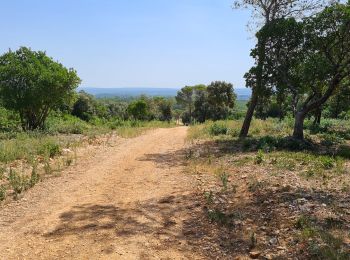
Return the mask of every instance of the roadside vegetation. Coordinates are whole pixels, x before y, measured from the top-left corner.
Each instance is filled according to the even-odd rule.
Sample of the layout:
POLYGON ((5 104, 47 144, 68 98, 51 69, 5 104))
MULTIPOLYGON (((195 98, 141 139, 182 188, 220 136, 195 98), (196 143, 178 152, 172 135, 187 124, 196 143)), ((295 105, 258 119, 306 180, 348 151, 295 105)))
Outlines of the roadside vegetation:
POLYGON ((45 52, 34 51, 24 46, 15 51, 10 51, 0 56, 0 202, 9 197, 16 197, 46 177, 59 174, 61 170, 75 162, 77 158, 75 149, 83 144, 91 144, 106 136, 115 135, 126 138, 134 137, 149 129, 161 127, 172 127, 176 125, 173 119, 173 108, 174 102, 172 98, 142 96, 134 99, 127 98, 123 99, 119 98, 98 99, 84 92, 77 92, 76 89, 80 83, 80 79, 74 69, 67 69, 61 64, 48 57, 45 52))
POLYGON ((249 255, 253 258, 270 259, 280 258, 285 259, 297 258, 302 259, 350 259, 350 216, 348 195, 350 191, 350 147, 349 139, 350 125, 348 120, 323 120, 319 128, 314 129, 312 120, 306 121, 306 142, 300 142, 289 137, 293 129, 293 119, 279 120, 270 118, 266 120, 253 119, 251 126, 251 136, 244 139, 238 138, 242 120, 234 120, 211 122, 190 126, 188 140, 191 146, 186 150, 187 171, 195 176, 205 215, 213 233, 225 234, 225 239, 216 238, 216 243, 224 246, 219 250, 229 255, 249 255))
POLYGON ((76 160, 76 147, 85 142, 90 142, 102 135, 116 134, 122 137, 134 137, 149 129, 160 127, 172 127, 178 124, 190 125, 188 136, 190 147, 186 151, 187 171, 196 177, 206 220, 211 232, 219 233, 216 243, 226 256, 247 256, 264 259, 350 259, 350 213, 349 209, 350 171, 350 1, 340 1, 268 0, 264 1, 236 0, 234 7, 251 9, 256 32, 256 46, 250 51, 255 64, 245 75, 247 87, 252 89, 251 99, 247 102, 237 100, 233 84, 222 81, 214 81, 207 85, 184 86, 175 97, 97 98, 87 93, 75 91, 81 81, 74 69, 68 69, 42 52, 23 47, 15 51, 10 51, 0 56, 0 202, 10 194, 16 197, 45 177, 56 173, 76 160))
MULTIPOLYGON (((232 255, 257 259, 350 259, 350 213, 349 209, 350 175, 350 127, 349 118, 350 56, 350 2, 306 1, 235 1, 235 8, 247 8, 252 10, 256 32, 257 43, 250 53, 256 64, 245 75, 247 87, 252 88, 252 96, 244 113, 228 114, 224 118, 215 117, 213 112, 203 120, 191 111, 196 111, 196 101, 201 99, 201 95, 197 94, 190 111, 189 104, 187 111, 193 113, 188 136, 189 147, 186 151, 187 171, 195 176, 208 228, 208 241, 212 240, 210 257, 216 257, 215 250, 219 251, 224 258, 232 255)), ((222 102, 220 108, 230 107, 230 102, 222 102)), ((202 87, 194 89, 199 93, 202 87)))

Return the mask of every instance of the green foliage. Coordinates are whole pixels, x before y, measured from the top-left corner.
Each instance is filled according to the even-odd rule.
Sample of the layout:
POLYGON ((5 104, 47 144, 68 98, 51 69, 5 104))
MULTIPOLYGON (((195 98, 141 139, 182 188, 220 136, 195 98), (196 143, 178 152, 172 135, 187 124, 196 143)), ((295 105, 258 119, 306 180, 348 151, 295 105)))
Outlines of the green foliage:
POLYGON ((199 86, 195 87, 197 86, 191 87, 192 86, 187 86, 178 91, 176 98, 177 103, 187 110, 185 111, 188 113, 189 117, 189 122, 187 123, 192 123, 192 116, 193 112, 194 102, 195 89, 199 87, 200 88, 204 87, 200 85, 199 86))
POLYGON ((323 168, 326 169, 330 169, 334 167, 336 163, 334 158, 326 156, 321 156, 320 158, 320 162, 323 168))
POLYGON ((255 164, 262 164, 264 160, 264 154, 262 150, 259 150, 257 154, 256 155, 255 160, 255 164))
POLYGON ((343 145, 339 146, 339 147, 337 151, 337 155, 343 157, 347 159, 350 159, 350 147, 347 145, 343 145))
POLYGON ((7 190, 5 185, 1 184, 0 187, 0 202, 4 200, 5 200, 6 196, 6 192, 7 190))
POLYGON ((30 187, 34 187, 41 179, 40 175, 38 173, 37 169, 37 165, 35 165, 37 164, 33 165, 33 169, 32 170, 29 181, 29 185, 30 187))
POLYGON ((337 114, 341 112, 340 102, 348 97, 341 95, 346 92, 349 84, 349 75, 348 70, 350 63, 347 55, 350 51, 350 7, 349 3, 345 4, 333 3, 315 15, 299 21, 293 18, 284 18, 274 19, 263 26, 257 34, 258 42, 250 54, 257 62, 246 75, 247 86, 253 87, 254 99, 252 105, 257 104, 256 116, 264 119, 268 116, 277 116, 281 118, 289 114, 295 117, 295 125, 293 135, 295 139, 304 139, 304 120, 309 116, 314 115, 316 125, 319 121, 325 104, 334 94, 338 95, 335 109, 337 114))
POLYGON ((213 222, 219 224, 219 225, 230 226, 233 218, 234 217, 230 214, 226 214, 218 209, 209 209, 208 212, 208 217, 210 222, 213 222))
POLYGON ((308 247, 308 251, 311 257, 315 259, 349 259, 350 255, 349 251, 344 247, 343 240, 339 237, 337 237, 332 234, 318 225, 317 224, 316 219, 311 218, 307 216, 302 216, 295 222, 295 227, 301 231, 301 238, 307 243, 308 247))
POLYGON ((223 172, 219 174, 219 177, 220 179, 224 190, 227 190, 228 186, 229 179, 228 181, 229 175, 225 172, 223 172))
POLYGON ((221 120, 227 118, 229 114, 229 109, 233 109, 235 104, 236 96, 233 90, 233 86, 231 83, 227 83, 222 81, 216 81, 207 86, 208 97, 209 111, 210 114, 209 119, 216 120, 221 120))
POLYGON ((227 134, 229 130, 227 126, 223 124, 217 123, 215 123, 210 126, 209 131, 210 135, 215 136, 221 135, 225 135, 227 134))
POLYGON ((45 142, 39 149, 39 154, 47 156, 51 158, 55 157, 56 156, 61 154, 61 148, 59 144, 53 141, 49 142, 45 142))
POLYGON ((57 146, 61 146, 65 143, 60 144, 59 139, 40 133, 20 133, 15 135, 15 138, 0 140, 0 162, 10 162, 16 160, 22 159, 30 161, 33 156, 39 155, 43 155, 47 153, 53 155, 57 154, 58 149, 57 146))
POLYGON ((170 122, 173 116, 173 112, 172 109, 173 105, 173 101, 170 99, 166 99, 162 97, 156 97, 152 100, 154 100, 156 106, 158 111, 159 111, 159 115, 157 116, 160 121, 166 121, 170 122))
POLYGON ((258 181, 259 180, 253 180, 249 182, 248 186, 248 190, 251 192, 257 192, 262 189, 266 186, 266 183, 258 181))
POLYGON ((73 69, 67 69, 61 64, 46 56, 45 52, 36 52, 24 47, 19 48, 16 52, 10 51, 0 57, 0 94, 4 106, 19 113, 23 130, 33 130, 39 128, 43 128, 45 121, 51 110, 58 108, 61 104, 69 103, 74 95, 74 91, 80 82, 80 80, 73 69))
POLYGON ((2 107, 0 107, 0 131, 4 131, 8 132, 13 131, 19 131, 20 119, 17 113, 14 112, 6 109, 2 107))
POLYGON ((189 112, 184 112, 183 114, 182 112, 181 119, 182 123, 186 125, 190 124, 191 122, 191 116, 189 112))
POLYGON ((78 92, 78 97, 76 101, 73 106, 72 112, 72 116, 73 115, 83 120, 88 121, 95 115, 96 115, 96 105, 97 103, 92 95, 90 95, 83 91, 78 92))
POLYGON ((206 202, 209 206, 210 205, 214 202, 214 196, 213 191, 208 191, 210 192, 206 192, 205 191, 204 196, 206 200, 206 202))
POLYGON ((204 122, 207 120, 212 120, 216 121, 218 120, 227 119, 232 111, 235 105, 236 95, 233 90, 233 86, 232 84, 220 81, 215 81, 206 87, 204 86, 195 89, 194 102, 194 111, 193 115, 197 122, 204 122))
POLYGON ((45 129, 48 133, 57 134, 55 133, 66 134, 84 134, 88 133, 92 126, 86 122, 74 116, 72 116, 68 114, 60 115, 58 114, 53 116, 49 116, 49 117, 45 125, 45 129))
POLYGON ((20 174, 15 171, 11 169, 10 170, 8 178, 9 183, 14 191, 16 195, 20 194, 29 188, 29 180, 28 176, 24 175, 25 174, 20 174))
POLYGON ((139 100, 132 102, 128 107, 128 113, 136 120, 146 120, 149 113, 149 109, 146 102, 143 100, 139 100))

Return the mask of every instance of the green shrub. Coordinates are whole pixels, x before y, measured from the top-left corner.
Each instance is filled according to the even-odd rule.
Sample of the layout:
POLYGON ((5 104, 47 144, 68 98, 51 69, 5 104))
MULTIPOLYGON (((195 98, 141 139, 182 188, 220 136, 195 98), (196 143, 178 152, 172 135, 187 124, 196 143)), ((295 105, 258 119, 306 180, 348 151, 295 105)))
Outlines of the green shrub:
POLYGON ((334 133, 332 134, 326 134, 322 135, 321 145, 323 145, 329 147, 335 145, 340 144, 344 142, 344 140, 343 138, 338 136, 338 135, 334 133))
POLYGON ((251 192, 256 192, 262 189, 266 186, 266 183, 261 181, 255 180, 251 180, 253 181, 249 182, 248 186, 248 190, 251 192))
POLYGON ((6 109, 2 107, 0 107, 0 130, 3 131, 9 131, 7 132, 14 131, 18 131, 20 128, 20 120, 18 115, 14 112, 6 109))
POLYGON ((336 163, 335 159, 331 157, 327 156, 322 156, 318 158, 320 159, 319 160, 321 164, 324 169, 330 169, 334 167, 336 163))
POLYGON ((6 186, 2 184, 1 186, 0 184, 0 202, 4 200, 6 197, 6 186))
POLYGON ((268 136, 264 136, 258 140, 257 149, 260 149, 265 151, 266 152, 270 152, 268 151, 274 150, 279 147, 281 142, 280 138, 276 137, 268 136))
POLYGON ((229 129, 226 125, 217 123, 215 123, 210 126, 209 131, 210 135, 214 136, 223 135, 227 135, 229 130, 229 129))
POLYGON ((337 155, 347 159, 350 159, 350 146, 346 145, 340 145, 337 151, 337 155))
POLYGON ((255 158, 255 164, 259 164, 263 163, 264 159, 264 155, 262 150, 259 150, 255 158))
POLYGON ((52 142, 46 142, 48 143, 44 143, 39 149, 39 154, 43 155, 48 156, 51 158, 55 157, 56 156, 61 154, 61 149, 59 144, 52 142))
POLYGON ((246 138, 243 140, 242 147, 244 151, 246 151, 250 149, 255 145, 256 145, 257 142, 256 139, 252 138, 246 138))
POLYGON ((91 127, 88 123, 74 116, 66 114, 62 115, 58 114, 53 114, 55 115, 50 116, 47 121, 45 125, 45 129, 50 133, 72 134, 83 134, 88 131, 91 127))
POLYGON ((210 192, 206 192, 205 191, 204 196, 206 200, 206 202, 209 206, 210 205, 214 202, 214 196, 213 191, 208 191, 210 192))
POLYGON ((16 195, 21 193, 27 189, 28 189, 29 185, 29 180, 28 176, 22 175, 24 174, 19 174, 15 171, 14 170, 10 169, 10 174, 9 172, 8 180, 16 195))
POLYGON ((228 184, 228 179, 229 175, 227 173, 223 172, 221 173, 220 173, 219 177, 220 179, 224 190, 227 190, 228 184))
POLYGON ((229 225, 231 221, 232 217, 231 215, 226 214, 223 212, 217 209, 213 209, 215 210, 208 210, 208 217, 210 222, 214 222, 219 224, 222 225, 229 225))
POLYGON ((37 166, 34 166, 32 170, 32 171, 29 181, 29 185, 30 187, 34 187, 40 180, 41 178, 37 171, 37 166))

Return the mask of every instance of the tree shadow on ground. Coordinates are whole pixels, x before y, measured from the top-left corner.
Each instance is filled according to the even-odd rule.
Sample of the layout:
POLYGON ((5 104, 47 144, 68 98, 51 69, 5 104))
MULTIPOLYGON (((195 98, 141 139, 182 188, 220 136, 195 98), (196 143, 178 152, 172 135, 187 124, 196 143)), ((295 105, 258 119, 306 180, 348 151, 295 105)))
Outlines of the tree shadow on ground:
MULTIPOLYGON (((44 236, 59 239, 63 239, 68 236, 74 236, 85 238, 98 239, 106 244, 121 239, 126 242, 130 237, 132 242, 140 236, 149 241, 149 245, 145 247, 165 252, 172 247, 181 252, 191 252, 201 257, 210 259, 214 258, 229 259, 235 256, 248 255, 252 248, 251 234, 256 231, 258 239, 256 248, 263 252, 270 252, 275 247, 280 246, 279 242, 295 235, 295 219, 289 217, 300 213, 307 214, 321 208, 323 204, 332 205, 336 202, 349 203, 349 198, 340 197, 334 194, 330 194, 319 191, 297 190, 273 189, 264 188, 255 192, 252 198, 248 200, 242 200, 233 206, 229 204, 222 204, 220 210, 222 219, 210 219, 208 215, 209 209, 203 197, 196 193, 181 196, 177 195, 165 196, 157 200, 146 200, 136 204, 116 205, 108 205, 88 204, 78 205, 60 215, 60 222, 52 232, 46 234, 44 236), (276 245, 269 245, 269 239, 278 238, 276 245), (246 226, 251 226, 251 231, 247 233, 246 226), (309 208, 304 209, 306 201, 309 208), (275 232, 287 228, 281 233, 275 232)), ((291 246, 291 250, 287 250, 280 256, 288 258, 293 256, 299 256, 298 251, 292 252, 296 248, 291 246)), ((342 218, 341 227, 348 227, 350 220, 342 218)))
POLYGON ((90 204, 78 205, 60 215, 60 222, 54 230, 44 235, 47 237, 59 239, 63 239, 68 236, 86 237, 97 238, 106 243, 121 239, 126 242, 130 237, 132 242, 140 236, 149 241, 148 247, 165 252, 171 247, 184 252, 192 252, 196 254, 200 257, 209 256, 213 253, 210 249, 214 245, 216 240, 221 240, 221 234, 212 235, 208 235, 208 222, 203 213, 203 209, 200 202, 200 198, 196 199, 197 194, 191 194, 179 196, 167 196, 157 200, 149 200, 130 205, 98 205, 90 204))
MULTIPOLYGON (((87 204, 77 205, 60 215, 60 222, 53 231, 49 232, 44 236, 57 239, 64 239, 68 236, 96 239, 106 243, 110 243, 119 239, 127 243, 128 239, 135 242, 141 236, 150 242, 143 247, 165 252, 171 248, 175 249, 185 254, 191 252, 200 258, 215 259, 232 259, 238 256, 247 256, 251 250, 276 253, 276 247, 283 245, 281 241, 287 241, 296 234, 295 224, 297 217, 303 214, 311 214, 318 210, 323 210, 324 204, 339 209, 339 203, 346 205, 350 204, 349 198, 337 193, 309 190, 292 187, 288 189, 284 187, 274 188, 266 186, 253 191, 250 197, 238 200, 233 203, 223 201, 211 206, 199 191, 192 191, 188 194, 179 194, 175 193, 160 198, 141 201, 137 203, 108 205, 98 204, 87 204), (257 242, 252 241, 252 236, 257 233, 257 242), (276 244, 269 243, 272 238, 277 238, 276 244), (212 209, 216 210, 214 216, 212 209)), ((157 167, 171 167, 182 166, 186 164, 186 159, 195 156, 203 157, 213 155, 219 157, 228 154, 243 153, 242 140, 236 141, 212 141, 195 145, 189 148, 158 154, 148 154, 137 160, 155 162, 157 167)), ((307 259, 307 253, 300 251, 298 241, 290 240, 291 246, 278 255, 282 259, 288 259, 298 257, 305 257, 299 259, 307 259)), ((349 228, 350 222, 350 212, 345 209, 341 209, 344 216, 340 223, 342 228, 349 228)), ((325 220, 319 219, 320 224, 326 226, 325 220)))
POLYGON ((186 154, 190 153, 196 157, 208 157, 214 155, 218 157, 224 156, 229 154, 233 155, 237 154, 241 154, 249 152, 255 152, 262 150, 267 152, 274 151, 303 152, 310 153, 316 155, 326 155, 342 157, 346 159, 350 159, 350 146, 343 144, 336 144, 332 143, 330 144, 318 143, 310 141, 298 141, 290 137, 283 137, 269 136, 254 137, 250 137, 242 139, 237 138, 229 139, 222 139, 206 141, 195 144, 190 148, 187 149, 186 154))
POLYGON ((184 159, 186 154, 187 149, 179 149, 179 150, 160 153, 145 154, 145 155, 139 158, 136 159, 139 161, 151 161, 155 163, 156 163, 156 167, 162 168, 164 167, 173 168, 171 167, 185 166, 186 162, 184 159))

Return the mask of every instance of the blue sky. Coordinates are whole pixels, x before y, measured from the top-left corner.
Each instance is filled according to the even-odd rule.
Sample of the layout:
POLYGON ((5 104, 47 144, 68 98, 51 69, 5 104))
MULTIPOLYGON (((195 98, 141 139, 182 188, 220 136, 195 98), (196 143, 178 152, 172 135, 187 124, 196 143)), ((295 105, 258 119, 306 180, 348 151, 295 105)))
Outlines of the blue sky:
POLYGON ((16 49, 20 46, 28 46, 35 50, 45 50, 49 56, 69 67, 74 67, 83 81, 82 86, 99 87, 178 87, 202 83, 206 84, 216 80, 225 80, 233 83, 235 87, 244 87, 243 75, 252 64, 249 52, 254 43, 251 33, 245 29, 250 15, 245 11, 231 9, 232 0, 46 0, 2 0, 0 4, 1 9, 0 24, 1 37, 0 52, 4 54, 9 48, 16 49))

